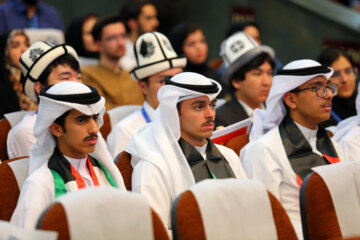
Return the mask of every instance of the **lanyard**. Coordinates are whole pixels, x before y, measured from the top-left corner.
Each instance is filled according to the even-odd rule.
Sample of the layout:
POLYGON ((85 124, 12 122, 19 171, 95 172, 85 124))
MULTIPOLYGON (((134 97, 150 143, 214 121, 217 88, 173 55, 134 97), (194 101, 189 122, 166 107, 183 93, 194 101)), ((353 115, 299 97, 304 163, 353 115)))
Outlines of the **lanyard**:
POLYGON ((145 107, 142 107, 141 112, 144 118, 147 123, 150 123, 151 121, 147 113, 144 108, 145 107))
MULTIPOLYGON (((80 176, 80 175, 71 164, 71 171, 76 180, 76 182, 78 186, 79 190, 81 188, 85 188, 86 186, 84 179, 80 176)), ((90 173, 94 186, 99 186, 99 184, 98 179, 96 175, 93 167, 90 161, 88 155, 87 157, 87 165, 89 169, 90 173)))
POLYGON ((331 117, 333 117, 338 123, 342 121, 341 117, 333 110, 331 110, 331 117))

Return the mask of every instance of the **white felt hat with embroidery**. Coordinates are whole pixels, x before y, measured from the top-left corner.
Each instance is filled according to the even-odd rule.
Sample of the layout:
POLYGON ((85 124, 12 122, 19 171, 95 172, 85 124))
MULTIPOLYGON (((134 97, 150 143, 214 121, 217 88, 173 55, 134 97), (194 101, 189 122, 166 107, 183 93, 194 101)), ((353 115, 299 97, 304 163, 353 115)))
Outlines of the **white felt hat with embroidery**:
POLYGON ((271 47, 263 45, 259 45, 248 35, 244 32, 236 32, 222 42, 221 47, 220 54, 223 58, 226 69, 222 79, 226 84, 230 85, 230 81, 234 73, 240 69, 243 66, 262 53, 267 53, 273 60, 275 57, 275 52, 271 47))
POLYGON ((134 49, 137 65, 137 67, 130 72, 133 79, 140 80, 155 74, 174 67, 180 67, 182 68, 186 66, 186 57, 178 57, 172 46, 170 42, 166 36, 158 32, 152 32, 150 33, 146 33, 140 36, 136 41, 134 45, 134 49))
POLYGON ((45 42, 35 42, 21 55, 20 60, 20 64, 22 72, 22 82, 25 94, 31 99, 35 102, 39 102, 34 87, 35 83, 47 67, 55 60, 62 55, 69 54, 78 59, 78 56, 76 52, 71 46, 64 44, 59 45, 55 46, 49 43, 45 42))

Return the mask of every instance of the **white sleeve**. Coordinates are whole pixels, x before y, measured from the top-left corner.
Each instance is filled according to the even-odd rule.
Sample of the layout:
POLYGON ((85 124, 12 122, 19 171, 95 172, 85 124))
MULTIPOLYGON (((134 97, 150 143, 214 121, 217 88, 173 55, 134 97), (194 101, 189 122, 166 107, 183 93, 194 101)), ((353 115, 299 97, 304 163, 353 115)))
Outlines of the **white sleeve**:
POLYGON ((46 185, 46 186, 38 181, 34 181, 28 178, 25 182, 21 190, 19 199, 16 207, 10 221, 13 224, 26 229, 35 229, 38 220, 42 213, 54 200, 54 191, 49 190, 48 186, 53 186, 54 184, 45 183, 46 181, 43 180, 46 185))
POLYGON ((12 129, 11 129, 8 135, 7 142, 7 150, 9 158, 12 158, 24 156, 29 156, 29 149, 36 143, 36 139, 33 134, 33 130, 31 127, 23 126, 25 127, 16 126, 12 129))
POLYGON ((163 171, 153 164, 142 160, 138 162, 134 168, 132 175, 132 191, 139 193, 147 197, 150 205, 154 210, 160 217, 164 223, 164 225, 171 229, 171 223, 170 212, 172 205, 173 200, 170 194, 170 189, 166 186, 166 182, 172 177, 166 175, 163 171))
POLYGON ((107 143, 110 153, 114 159, 120 152, 121 152, 125 150, 126 147, 130 141, 132 137, 132 132, 123 127, 119 122, 115 127, 109 134, 107 138, 107 143))
MULTIPOLYGON (((348 133, 343 139, 340 144, 343 152, 344 159, 343 160, 338 152, 338 155, 341 161, 347 161, 360 160, 360 132, 359 134, 360 128, 356 127, 353 131, 353 132, 348 133)), ((333 145, 336 147, 336 144, 333 145)))

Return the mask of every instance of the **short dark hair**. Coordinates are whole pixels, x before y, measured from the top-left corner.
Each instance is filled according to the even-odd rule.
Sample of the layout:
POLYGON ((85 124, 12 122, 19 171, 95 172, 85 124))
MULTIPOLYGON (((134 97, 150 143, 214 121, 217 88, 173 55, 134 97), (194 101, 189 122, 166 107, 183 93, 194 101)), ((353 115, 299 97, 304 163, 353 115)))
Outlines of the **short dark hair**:
POLYGON ((246 27, 251 26, 252 26, 258 29, 259 32, 261 32, 259 27, 257 23, 252 21, 246 21, 242 22, 239 22, 230 26, 226 33, 225 38, 227 38, 229 37, 236 32, 243 31, 246 27))
POLYGON ((345 57, 351 64, 353 67, 354 65, 354 63, 352 57, 343 50, 338 48, 330 47, 332 48, 327 48, 323 50, 318 58, 318 62, 322 64, 323 65, 329 66, 334 62, 341 56, 345 57))
POLYGON ((237 90, 233 87, 232 81, 244 81, 245 79, 245 74, 251 70, 258 68, 260 66, 267 61, 271 66, 273 70, 275 67, 275 62, 273 58, 267 53, 263 52, 254 58, 249 62, 236 71, 232 76, 230 80, 230 89, 233 91, 237 90))
POLYGON ((65 118, 70 114, 71 110, 70 110, 68 111, 67 111, 57 118, 55 119, 54 123, 55 123, 61 126, 64 132, 66 132, 65 123, 65 118))
POLYGON ((137 19, 141 12, 144 5, 146 5, 150 4, 155 6, 156 7, 153 1, 149 0, 129 0, 121 9, 119 12, 120 16, 124 19, 127 32, 131 31, 127 25, 127 21, 131 19, 137 19))
POLYGON ((188 36, 198 30, 203 31, 200 25, 195 24, 191 23, 186 23, 184 22, 177 25, 169 32, 168 37, 168 38, 171 43, 173 48, 177 54, 178 55, 183 55, 183 47, 184 43, 188 36))
POLYGON ((78 61, 75 57, 70 54, 64 54, 56 59, 47 66, 47 67, 42 73, 37 80, 38 81, 43 84, 43 85, 48 86, 48 78, 54 68, 55 68, 59 65, 67 65, 75 71, 81 72, 80 71, 80 66, 78 61))
POLYGON ((102 31, 104 27, 110 24, 119 23, 121 23, 125 25, 123 19, 118 15, 113 15, 115 16, 111 16, 99 19, 94 26, 92 30, 92 34, 94 41, 100 41, 102 36, 102 31))
POLYGON ((176 106, 177 108, 178 114, 180 115, 182 103, 182 101, 180 102, 178 102, 176 106))

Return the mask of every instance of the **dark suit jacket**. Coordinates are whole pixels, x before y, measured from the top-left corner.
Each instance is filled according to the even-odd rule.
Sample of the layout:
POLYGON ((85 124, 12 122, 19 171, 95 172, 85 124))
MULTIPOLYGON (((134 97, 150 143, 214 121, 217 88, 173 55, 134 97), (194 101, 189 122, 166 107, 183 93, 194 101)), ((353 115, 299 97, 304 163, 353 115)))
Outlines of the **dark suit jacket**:
POLYGON ((215 127, 219 126, 223 126, 225 127, 232 124, 243 120, 249 118, 249 117, 244 109, 237 99, 233 98, 217 109, 216 108, 215 127))

